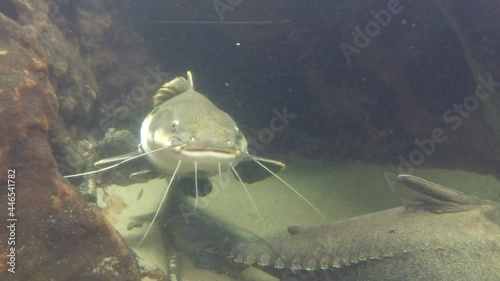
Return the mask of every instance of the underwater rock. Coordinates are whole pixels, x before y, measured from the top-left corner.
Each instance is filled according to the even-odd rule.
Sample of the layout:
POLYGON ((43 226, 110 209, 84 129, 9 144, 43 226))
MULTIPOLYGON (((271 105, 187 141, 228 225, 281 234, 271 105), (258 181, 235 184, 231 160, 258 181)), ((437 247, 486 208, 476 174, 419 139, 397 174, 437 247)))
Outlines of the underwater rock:
POLYGON ((420 193, 420 197, 406 201, 404 206, 335 222, 331 224, 308 227, 293 226, 288 228, 289 235, 270 239, 261 238, 255 239, 244 238, 224 228, 221 224, 210 219, 197 216, 185 216, 177 221, 170 221, 180 230, 175 239, 188 239, 196 246, 194 251, 198 266, 211 269, 220 273, 236 275, 249 266, 256 267, 282 280, 324 281, 331 280, 359 281, 398 280, 444 280, 449 281, 464 280, 496 280, 500 274, 500 203, 476 198, 413 176, 401 175, 397 179, 411 189, 420 193))
POLYGON ((118 234, 95 206, 84 199, 70 183, 63 179, 58 169, 66 164, 67 170, 86 167, 85 163, 72 165, 67 156, 76 146, 75 137, 87 134, 83 126, 91 121, 96 108, 98 87, 95 78, 82 61, 75 37, 69 38, 58 28, 58 24, 76 28, 62 13, 76 9, 74 3, 37 0, 33 1, 15 0, 5 0, 0 5, 0 179, 3 186, 0 192, 0 206, 5 207, 0 217, 7 223, 7 218, 18 219, 11 222, 15 227, 8 229, 4 226, 0 231, 2 239, 0 243, 0 280, 140 280, 149 273, 139 267, 135 258, 118 234), (8 191, 7 187, 8 179, 12 180, 8 191), (66 129, 71 120, 72 129, 66 129), (8 214, 7 206, 9 202, 11 207, 8 214), (63 147, 67 150, 58 150, 63 147))

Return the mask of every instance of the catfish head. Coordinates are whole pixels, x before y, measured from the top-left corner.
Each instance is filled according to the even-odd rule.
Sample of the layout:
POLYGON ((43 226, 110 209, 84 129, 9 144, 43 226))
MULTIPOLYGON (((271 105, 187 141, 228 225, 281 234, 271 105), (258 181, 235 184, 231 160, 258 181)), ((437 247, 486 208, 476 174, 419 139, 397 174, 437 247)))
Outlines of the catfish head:
POLYGON ((187 72, 188 80, 179 77, 164 85, 154 97, 154 109, 144 120, 141 129, 141 149, 146 153, 156 150, 160 151, 146 155, 160 173, 173 175, 180 160, 180 166, 177 172, 177 176, 185 176, 191 174, 196 170, 203 176, 208 177, 227 170, 231 165, 236 166, 248 154, 247 149, 248 144, 244 136, 232 118, 200 93, 194 90, 191 72, 187 72))

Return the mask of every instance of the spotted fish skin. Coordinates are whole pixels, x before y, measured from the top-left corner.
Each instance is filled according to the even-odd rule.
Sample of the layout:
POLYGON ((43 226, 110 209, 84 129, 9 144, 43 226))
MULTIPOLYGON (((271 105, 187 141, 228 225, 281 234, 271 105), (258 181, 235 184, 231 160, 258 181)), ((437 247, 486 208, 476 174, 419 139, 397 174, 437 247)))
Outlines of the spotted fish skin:
MULTIPOLYGON (((311 227, 289 227, 289 235, 255 242, 236 239, 233 235, 219 241, 218 248, 228 262, 257 267, 285 281, 299 280, 303 281, 342 280, 346 281, 413 280, 500 280, 500 203, 473 198, 448 188, 441 187, 433 184, 431 193, 444 194, 447 196, 439 196, 432 194, 430 198, 408 201, 405 206, 340 221, 331 224, 311 227)), ((417 178, 417 186, 427 190, 430 183, 417 178)), ((416 180, 413 176, 402 180, 409 186, 409 180, 416 180)), ((429 196, 429 192, 418 191, 429 196)))
POLYGON ((484 205, 463 212, 439 214, 419 211, 408 211, 401 207, 373 214, 342 221, 334 224, 302 229, 294 234, 284 237, 271 240, 266 243, 239 243, 233 246, 226 256, 234 262, 240 262, 262 268, 283 280, 463 280, 497 280, 500 276, 500 228, 498 220, 494 222, 489 219, 488 215, 498 215, 500 211, 498 206, 484 205))

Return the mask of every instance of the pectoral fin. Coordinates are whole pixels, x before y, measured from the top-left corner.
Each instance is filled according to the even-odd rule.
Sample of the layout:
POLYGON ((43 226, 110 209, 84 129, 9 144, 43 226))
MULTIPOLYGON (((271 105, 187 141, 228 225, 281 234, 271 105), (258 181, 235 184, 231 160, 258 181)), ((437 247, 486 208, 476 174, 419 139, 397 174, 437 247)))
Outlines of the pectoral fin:
POLYGON ((145 167, 151 167, 150 163, 142 157, 138 157, 142 152, 139 150, 132 152, 100 160, 94 163, 94 166, 99 167, 107 167, 115 165, 121 165, 125 161, 130 159, 130 163, 133 163, 133 165, 124 166, 123 169, 129 173, 131 173, 129 177, 132 181, 137 182, 145 182, 162 176, 152 168, 142 169, 145 167), (137 157, 136 159, 131 159, 131 158, 137 157), (140 169, 144 170, 136 171, 140 169))
POLYGON ((95 167, 109 166, 110 165, 116 164, 123 161, 136 156, 140 154, 140 152, 139 151, 136 151, 128 153, 125 154, 112 157, 103 159, 96 162, 94 164, 95 167))

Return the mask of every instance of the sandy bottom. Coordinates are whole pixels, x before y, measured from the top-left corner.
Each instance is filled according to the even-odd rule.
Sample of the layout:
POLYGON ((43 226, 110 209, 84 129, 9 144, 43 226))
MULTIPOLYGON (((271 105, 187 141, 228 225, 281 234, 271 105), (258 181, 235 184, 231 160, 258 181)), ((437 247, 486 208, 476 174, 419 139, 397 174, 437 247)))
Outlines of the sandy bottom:
MULTIPOLYGON (((295 160, 279 175, 317 208, 327 218, 324 218, 287 186, 275 178, 271 178, 246 186, 260 214, 260 219, 246 192, 240 183, 230 174, 224 175, 221 182, 218 177, 212 179, 214 189, 211 194, 199 200, 198 208, 236 228, 246 229, 250 232, 263 237, 286 234, 287 227, 291 225, 305 226, 323 224, 401 205, 400 198, 410 193, 399 185, 391 186, 384 176, 385 171, 396 174, 396 167, 357 163, 341 166, 325 165, 319 162, 306 160, 295 160)), ((165 270, 167 261, 158 227, 155 223, 141 246, 136 246, 145 232, 158 206, 167 185, 164 179, 157 179, 144 184, 137 184, 126 187, 110 186, 100 190, 98 203, 103 209, 108 218, 140 258, 140 263, 149 268, 160 268, 165 270)), ((414 174, 439 184, 450 187, 480 198, 500 201, 500 182, 493 177, 455 170, 422 169, 417 170, 414 174)), ((182 270, 182 281, 191 281, 234 280, 205 270, 196 269, 188 257, 183 257, 182 270)), ((250 269, 244 272, 244 280, 277 280, 262 273, 256 269, 250 269)), ((189 199, 187 210, 194 205, 194 200, 189 199)))

